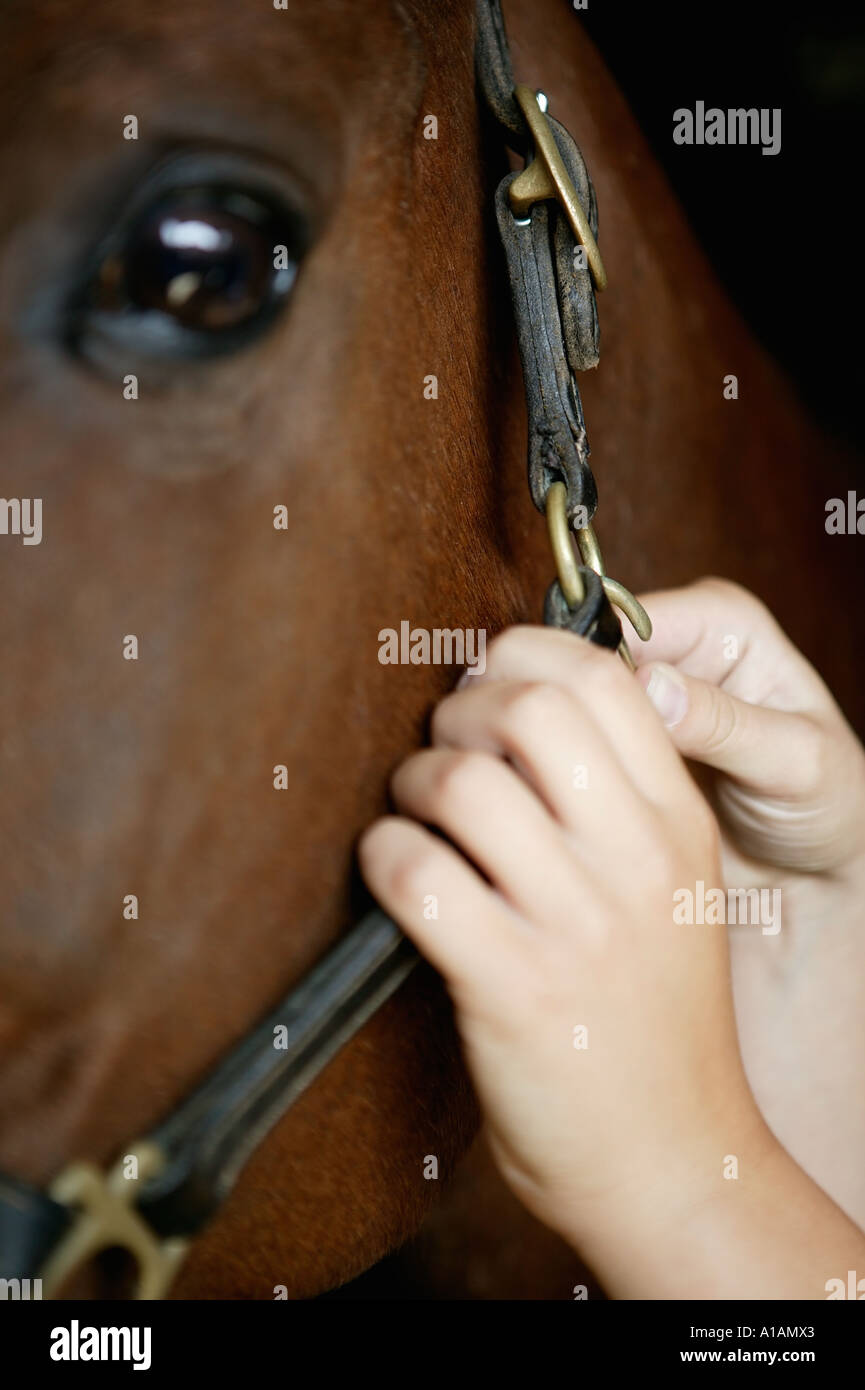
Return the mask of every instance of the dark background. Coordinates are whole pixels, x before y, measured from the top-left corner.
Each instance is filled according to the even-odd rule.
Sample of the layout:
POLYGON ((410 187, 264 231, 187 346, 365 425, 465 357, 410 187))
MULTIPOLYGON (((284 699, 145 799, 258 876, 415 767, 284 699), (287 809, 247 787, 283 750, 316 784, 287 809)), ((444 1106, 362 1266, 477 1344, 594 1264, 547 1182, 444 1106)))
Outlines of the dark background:
POLYGON ((758 336, 793 379, 809 409, 826 429, 860 448, 863 444, 862 256, 865 242, 860 212, 865 143, 865 6, 815 0, 810 4, 758 0, 753 4, 672 0, 591 0, 579 17, 617 79, 726 288, 758 336), (778 156, 763 156, 759 148, 675 146, 672 139, 674 109, 695 106, 697 99, 716 107, 781 107, 782 145, 778 156))

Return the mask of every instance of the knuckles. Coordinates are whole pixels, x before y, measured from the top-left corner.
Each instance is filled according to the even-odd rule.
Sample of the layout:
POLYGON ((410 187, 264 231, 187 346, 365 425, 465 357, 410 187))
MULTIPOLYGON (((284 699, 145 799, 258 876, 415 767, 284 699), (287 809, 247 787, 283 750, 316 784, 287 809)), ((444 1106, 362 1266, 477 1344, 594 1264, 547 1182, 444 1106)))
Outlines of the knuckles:
POLYGON ((526 624, 510 626, 495 637, 487 647, 487 672, 489 672, 492 664, 509 666, 522 660, 531 658, 539 640, 538 629, 526 624))
POLYGON ((409 759, 398 769, 392 780, 392 791, 397 801, 405 801, 429 812, 455 806, 476 805, 483 798, 495 772, 495 761, 490 755, 474 750, 457 750, 427 750, 409 759))
POLYGON ((769 623, 773 628, 777 625, 771 611, 761 599, 747 588, 729 579, 713 575, 702 577, 689 586, 697 595, 704 594, 715 596, 726 611, 736 616, 749 616, 758 623, 769 623))
POLYGON ((837 770, 834 766, 832 742, 825 729, 806 716, 800 716, 792 745, 796 749, 790 772, 793 795, 806 800, 826 794, 837 779, 837 770))
POLYGON ((701 739, 701 754, 719 754, 735 737, 739 728, 739 720, 736 707, 732 702, 719 694, 710 701, 707 726, 701 739))
POLYGON ((459 750, 442 756, 433 769, 430 780, 433 797, 439 802, 460 805, 477 800, 479 791, 489 783, 494 761, 488 755, 472 750, 459 750))
POLYGON ((533 681, 516 684, 506 691, 501 698, 498 715, 501 732, 511 738, 559 725, 563 719, 573 714, 573 702, 562 688, 551 683, 533 681))

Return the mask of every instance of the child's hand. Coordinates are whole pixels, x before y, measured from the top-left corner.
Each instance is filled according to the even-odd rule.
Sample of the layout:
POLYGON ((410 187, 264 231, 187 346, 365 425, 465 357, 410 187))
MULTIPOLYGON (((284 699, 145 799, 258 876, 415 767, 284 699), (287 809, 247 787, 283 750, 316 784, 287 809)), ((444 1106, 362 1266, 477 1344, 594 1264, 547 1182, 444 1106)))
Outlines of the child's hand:
POLYGON ((780 932, 768 935, 753 927, 733 926, 730 933, 733 982, 739 1037, 748 1077, 761 1111, 787 1150, 865 1228, 865 1108, 854 1099, 865 1094, 865 1013, 861 1005, 865 968, 865 755, 823 683, 757 599, 733 584, 711 579, 682 590, 644 596, 656 629, 650 643, 634 650, 643 666, 637 679, 647 685, 658 658, 677 667, 665 697, 652 690, 674 722, 668 733, 681 752, 715 769, 712 798, 720 817, 725 888, 770 887, 780 889, 780 932))
POLYGON ((722 580, 709 579, 685 589, 645 595, 643 600, 653 619, 654 633, 648 644, 634 644, 640 675, 681 753, 721 772, 714 789, 732 870, 741 868, 744 856, 759 864, 806 873, 844 874, 865 858, 865 755, 825 685, 803 656, 795 649, 763 604, 746 590, 722 580))
MULTIPOLYGON (((725 926, 676 924, 673 896, 703 880, 705 894, 723 882, 718 825, 672 746, 720 771, 715 793, 724 819, 723 861, 730 887, 783 885, 795 908, 778 938, 751 927, 732 930, 740 962, 736 1001, 751 1081, 775 1131, 812 1174, 862 1221, 865 1135, 851 1100, 865 1066, 865 1018, 857 1001, 865 968, 865 935, 854 921, 862 885, 865 758, 823 685, 757 601, 732 585, 709 581, 684 591, 647 598, 657 631, 643 661, 662 658, 679 666, 667 732, 636 681, 615 657, 563 632, 514 628, 491 644, 485 676, 472 676, 435 711, 432 749, 413 755, 395 774, 392 791, 401 816, 378 821, 361 841, 361 863, 370 888, 446 978, 501 1171, 528 1208, 581 1249, 614 1295, 647 1297, 825 1297, 827 1281, 865 1261, 865 1241, 852 1224, 781 1147, 760 1114, 739 1059, 725 926), (828 1013, 838 1026, 819 1033, 828 1013), (445 832, 450 846, 421 823, 445 832)), ((656 680, 650 697, 665 709, 656 680)))
POLYGON ((433 720, 433 747, 409 758, 393 777, 393 798, 404 817, 381 820, 366 833, 359 853, 371 890, 446 978, 501 1170, 522 1200, 540 1218, 585 1248, 617 1227, 675 1224, 719 1189, 725 1154, 757 1165, 772 1144, 745 1081, 737 1044, 724 928, 676 925, 672 912, 676 890, 720 884, 716 823, 643 691, 616 656, 558 631, 515 627, 490 645, 486 671, 440 703, 433 720), (418 822, 443 830, 455 849, 418 822))

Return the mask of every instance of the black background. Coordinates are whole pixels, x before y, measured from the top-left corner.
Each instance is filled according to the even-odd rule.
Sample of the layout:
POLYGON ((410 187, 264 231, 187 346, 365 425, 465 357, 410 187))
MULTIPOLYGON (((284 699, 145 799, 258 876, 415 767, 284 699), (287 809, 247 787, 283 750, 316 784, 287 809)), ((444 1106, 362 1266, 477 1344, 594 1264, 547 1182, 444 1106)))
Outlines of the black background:
POLYGON ((865 5, 841 5, 835 0, 785 4, 764 0, 749 5, 716 1, 648 0, 644 3, 591 0, 579 17, 616 77, 726 288, 761 341, 785 368, 811 411, 828 431, 861 447, 865 430, 859 397, 862 391, 862 189, 865 141, 865 5), (693 106, 700 99, 708 106, 782 108, 782 146, 778 156, 763 156, 759 147, 676 146, 672 139, 674 109, 693 106))

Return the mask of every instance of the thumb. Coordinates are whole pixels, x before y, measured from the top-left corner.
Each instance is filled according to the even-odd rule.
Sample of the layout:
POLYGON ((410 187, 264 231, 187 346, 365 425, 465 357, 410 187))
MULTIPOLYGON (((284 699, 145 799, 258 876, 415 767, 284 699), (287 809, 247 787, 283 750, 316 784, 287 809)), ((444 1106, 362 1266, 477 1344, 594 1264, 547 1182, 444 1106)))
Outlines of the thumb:
POLYGON ((774 796, 794 795, 801 790, 797 773, 801 768, 800 751, 810 751, 815 730, 810 721, 799 715, 770 709, 737 699, 717 686, 685 674, 664 662, 655 662, 640 668, 637 677, 667 728, 677 749, 685 756, 718 769, 749 788, 774 796))

